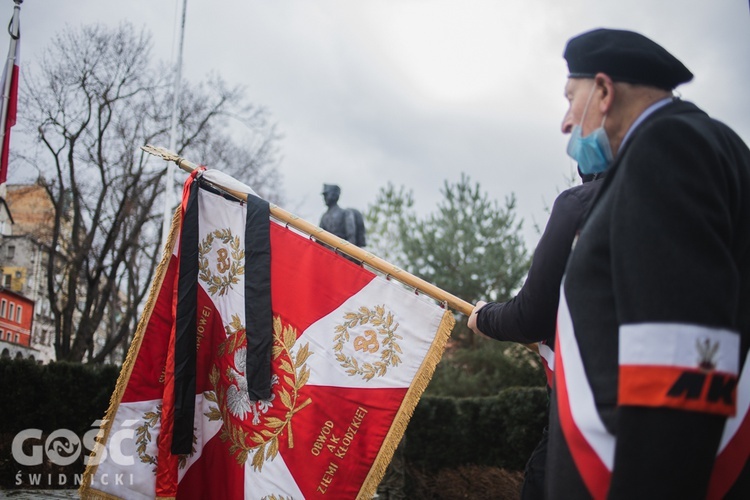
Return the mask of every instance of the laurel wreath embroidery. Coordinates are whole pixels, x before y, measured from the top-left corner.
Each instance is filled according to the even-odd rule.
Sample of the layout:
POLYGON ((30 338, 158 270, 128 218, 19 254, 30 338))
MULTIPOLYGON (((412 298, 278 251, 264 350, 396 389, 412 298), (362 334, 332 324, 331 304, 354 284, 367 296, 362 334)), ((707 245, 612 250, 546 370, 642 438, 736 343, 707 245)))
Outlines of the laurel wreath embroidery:
MULTIPOLYGON (((278 369, 285 384, 279 384, 278 397, 287 411, 283 418, 268 416, 257 429, 244 430, 243 426, 235 424, 230 417, 227 402, 227 389, 220 384, 220 374, 218 366, 214 365, 208 377, 215 392, 205 392, 204 396, 219 407, 211 406, 205 415, 212 421, 219 420, 223 421, 220 437, 222 441, 230 441, 230 454, 234 455, 238 464, 243 465, 247 460, 250 452, 255 452, 252 461, 253 470, 260 472, 266 460, 272 460, 279 454, 279 436, 286 429, 289 448, 293 448, 294 444, 291 422, 294 415, 310 404, 312 400, 299 401, 299 390, 308 382, 310 370, 305 363, 313 353, 309 350, 309 343, 300 347, 295 356, 291 351, 297 340, 296 330, 290 326, 283 327, 280 317, 276 316, 273 322, 274 343, 272 349, 272 365, 278 369)), ((231 353, 242 345, 245 335, 245 329, 227 327, 228 339, 219 346, 219 356, 231 353)))
POLYGON ((344 323, 335 327, 334 345, 333 349, 337 360, 350 376, 360 375, 366 382, 377 376, 382 378, 386 373, 389 366, 397 366, 402 361, 398 354, 404 354, 396 341, 403 338, 395 333, 400 324, 394 322, 394 318, 391 312, 386 313, 384 305, 382 306, 375 306, 372 310, 364 306, 359 308, 358 312, 349 312, 344 315, 344 323), (373 363, 365 362, 361 363, 355 358, 343 353, 344 345, 350 342, 352 335, 349 330, 357 326, 369 324, 378 329, 376 333, 374 330, 366 330, 364 334, 354 338, 355 350, 364 351, 374 353, 380 350, 380 360, 373 363), (380 343, 376 342, 380 337, 380 343))
POLYGON ((226 294, 233 285, 239 283, 239 276, 244 274, 245 270, 244 265, 245 252, 241 247, 240 237, 232 235, 230 229, 218 229, 210 233, 206 237, 199 245, 199 279, 208 285, 208 291, 213 296, 226 294), (208 256, 215 239, 220 240, 225 246, 229 246, 230 252, 224 247, 219 247, 217 253, 216 274, 213 274, 209 262, 208 256))
MULTIPOLYGON (((149 455, 146 451, 147 446, 152 440, 150 429, 154 427, 161 419, 161 415, 162 405, 158 405, 154 411, 149 411, 143 414, 144 424, 136 428, 136 442, 137 446, 136 450, 142 463, 150 464, 154 466, 152 471, 155 475, 157 468, 157 457, 149 455)), ((179 455, 178 464, 179 468, 186 468, 188 457, 193 455, 196 451, 197 437, 195 431, 192 438, 193 444, 190 455, 179 455)))

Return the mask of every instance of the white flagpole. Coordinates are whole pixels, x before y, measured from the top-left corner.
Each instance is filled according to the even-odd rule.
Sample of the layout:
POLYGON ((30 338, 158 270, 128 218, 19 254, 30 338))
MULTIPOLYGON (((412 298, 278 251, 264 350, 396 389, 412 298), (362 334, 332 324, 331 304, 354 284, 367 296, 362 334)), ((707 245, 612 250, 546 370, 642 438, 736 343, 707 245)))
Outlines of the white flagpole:
MULTIPOLYGON (((179 109, 180 92, 182 68, 182 62, 184 39, 187 4, 187 0, 184 0, 181 19, 180 35, 176 69, 174 79, 170 134, 170 150, 175 152, 177 137, 177 124, 179 109)), ((165 182, 165 204, 163 217, 162 240, 162 249, 166 245, 171 225, 172 213, 175 207, 174 178, 175 165, 171 161, 168 165, 165 182)))
MULTIPOLYGON (((20 5, 24 0, 14 0, 15 4, 14 11, 9 28, 10 38, 8 57, 6 64, 2 103, 2 107, 0 113, 0 148, 4 143, 6 128, 6 123, 10 99, 10 93, 13 76, 13 71, 15 64, 17 43, 20 35, 20 5)), ((4 181, 0 186, 0 198, 6 198, 6 184, 4 181)), ((2 159, 7 163, 8 159, 2 159)))

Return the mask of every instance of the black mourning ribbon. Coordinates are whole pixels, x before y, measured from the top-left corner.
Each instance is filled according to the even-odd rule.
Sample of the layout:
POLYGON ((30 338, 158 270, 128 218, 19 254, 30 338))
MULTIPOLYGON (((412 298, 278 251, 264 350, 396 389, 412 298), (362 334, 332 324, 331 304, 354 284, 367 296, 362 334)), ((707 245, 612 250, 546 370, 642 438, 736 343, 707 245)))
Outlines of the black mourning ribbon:
MULTIPOLYGON (((246 354, 246 373, 249 400, 254 401, 269 399, 271 394, 271 355, 273 339, 273 321, 271 301, 271 279, 270 210, 269 203, 253 195, 248 195, 245 234, 245 312, 247 347, 246 354)), ((178 285, 178 300, 176 310, 174 406, 174 426, 172 440, 172 454, 192 454, 192 449, 195 408, 197 317, 197 306, 199 242, 198 226, 199 216, 197 197, 200 181, 196 179, 191 186, 182 227, 178 285)))
POLYGON ((271 297, 271 256, 270 233, 270 203, 249 193, 247 201, 247 213, 245 235, 245 311, 247 344, 246 375, 248 386, 248 393, 250 401, 267 400, 271 395, 271 358, 273 338, 273 319, 271 297))
POLYGON ((196 374, 197 306, 197 298, 199 263, 198 245, 199 241, 199 210, 197 197, 199 189, 199 182, 196 178, 191 185, 181 231, 178 288, 178 295, 176 309, 176 319, 174 365, 174 424, 171 450, 172 454, 190 454, 192 450, 195 404, 196 374))

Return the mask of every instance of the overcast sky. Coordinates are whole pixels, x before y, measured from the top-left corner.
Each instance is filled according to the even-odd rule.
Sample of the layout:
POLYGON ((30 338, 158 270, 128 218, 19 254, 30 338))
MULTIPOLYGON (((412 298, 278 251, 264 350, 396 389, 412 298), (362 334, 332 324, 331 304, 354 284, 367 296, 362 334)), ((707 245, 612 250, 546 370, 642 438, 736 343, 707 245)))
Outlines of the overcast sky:
MULTIPOLYGON (((338 183, 342 189, 340 205, 366 209, 387 182, 413 190, 419 212, 430 213, 441 198, 439 191, 445 180, 456 182, 464 171, 492 197, 501 200, 514 192, 530 250, 539 238, 532 224, 546 224, 546 208, 567 185, 575 166, 564 153, 568 138, 560 133, 560 123, 567 106, 562 94, 567 71, 561 55, 567 38, 595 27, 631 29, 649 36, 675 55, 696 75, 694 81, 679 88, 680 95, 731 126, 750 144, 750 14, 747 0, 491 0, 187 0, 183 77, 196 83, 214 71, 230 83, 245 85, 250 101, 266 107, 283 135, 280 166, 288 209, 316 224, 325 209, 320 193, 323 183, 338 183)), ((176 53, 176 33, 183 0, 25 0, 22 5, 21 79, 25 68, 35 65, 56 31, 96 22, 114 25, 124 20, 152 31, 155 60, 172 61, 176 53)), ((0 20, 11 17, 13 0, 0 1, 0 20)), ((7 53, 7 36, 0 39, 0 53, 7 53)))

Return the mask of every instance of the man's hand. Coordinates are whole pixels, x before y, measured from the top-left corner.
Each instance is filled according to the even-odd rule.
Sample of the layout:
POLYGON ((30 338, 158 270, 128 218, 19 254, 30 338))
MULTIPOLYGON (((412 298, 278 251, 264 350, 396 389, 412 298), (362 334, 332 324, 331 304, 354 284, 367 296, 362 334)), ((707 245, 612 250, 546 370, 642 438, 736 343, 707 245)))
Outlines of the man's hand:
POLYGON ((478 301, 468 319, 468 327, 476 334, 480 334, 485 335, 477 328, 477 315, 479 311, 483 306, 488 303, 484 301, 478 301))

